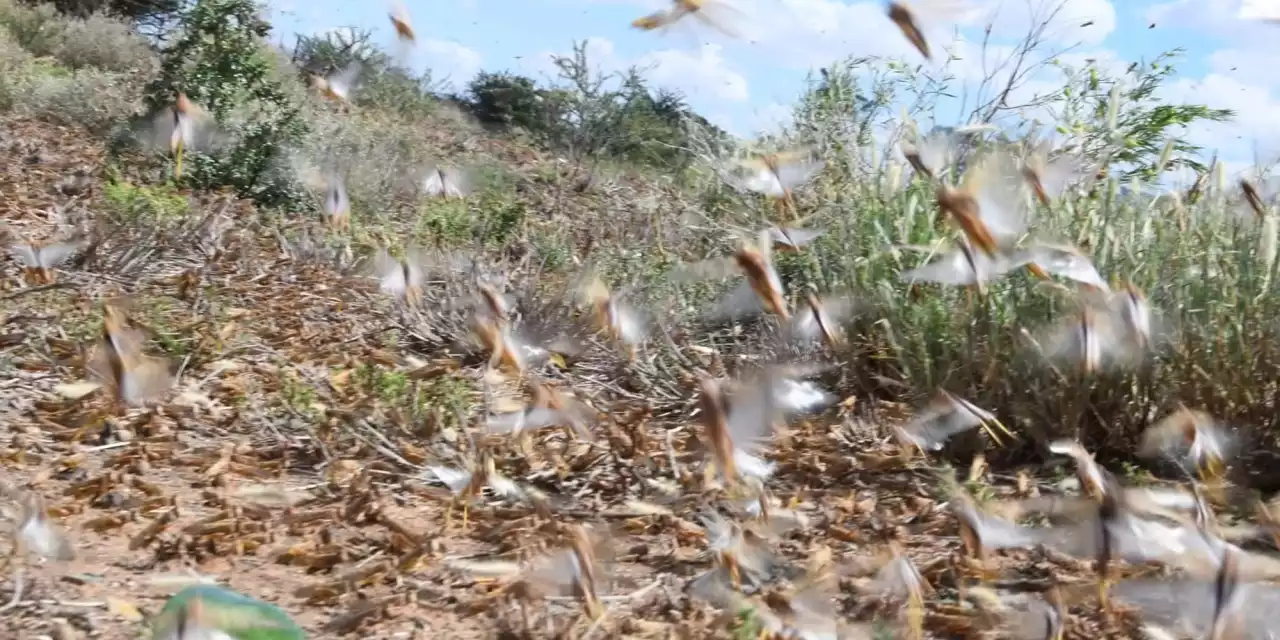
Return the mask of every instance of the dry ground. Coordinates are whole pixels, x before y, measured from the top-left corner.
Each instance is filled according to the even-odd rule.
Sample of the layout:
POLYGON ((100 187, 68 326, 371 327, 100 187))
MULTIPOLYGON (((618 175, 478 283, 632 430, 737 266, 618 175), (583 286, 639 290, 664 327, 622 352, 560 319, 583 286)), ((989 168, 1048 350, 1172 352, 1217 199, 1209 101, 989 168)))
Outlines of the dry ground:
MULTIPOLYGON (((694 494, 673 505, 677 518, 627 515, 626 500, 655 498, 647 480, 672 479, 670 459, 690 463, 699 456, 696 435, 688 423, 645 424, 637 401, 620 396, 593 398, 597 407, 616 407, 607 437, 594 444, 568 443, 557 434, 530 459, 501 448, 499 468, 552 494, 558 511, 550 523, 527 508, 490 501, 471 510, 471 526, 445 525, 446 492, 423 478, 422 465, 442 461, 464 437, 444 414, 414 415, 381 404, 387 392, 340 371, 374 363, 378 371, 395 372, 414 390, 443 388, 436 375, 463 382, 464 396, 476 388, 477 367, 426 374, 420 364, 446 360, 444 353, 408 353, 374 288, 319 262, 284 255, 275 234, 253 223, 250 206, 219 195, 200 195, 196 214, 224 210, 236 220, 220 253, 206 262, 194 247, 200 227, 192 222, 184 238, 113 231, 90 259, 65 269, 56 288, 32 289, 21 285, 12 261, 3 266, 7 289, 0 296, 0 480, 39 491, 75 541, 77 560, 34 567, 21 603, 1 616, 18 622, 19 637, 136 638, 144 627, 108 609, 108 596, 154 612, 181 581, 203 575, 285 608, 316 637, 490 637, 524 628, 519 611, 488 585, 449 567, 455 559, 522 559, 558 543, 556 522, 595 522, 615 531, 619 562, 607 619, 592 631, 568 597, 531 609, 531 636, 729 637, 728 622, 683 593, 687 580, 711 566, 695 515, 711 498, 694 494), (177 399, 157 408, 113 416, 102 393, 74 400, 58 395, 57 385, 84 379, 83 356, 100 326, 102 298, 129 293, 135 316, 148 325, 181 372, 177 399), (190 269, 201 273, 199 285, 180 292, 177 276, 190 269), (286 498, 248 494, 261 487, 288 490, 286 498)), ((798 498, 811 526, 780 541, 778 551, 798 564, 822 546, 840 559, 873 552, 895 538, 935 587, 927 626, 940 637, 977 633, 956 601, 958 541, 954 521, 936 506, 942 498, 933 469, 876 469, 881 435, 865 419, 834 413, 799 428, 781 449, 777 496, 798 498)), ((16 232, 41 239, 54 233, 57 206, 71 222, 103 216, 102 151, 76 130, 13 120, 0 129, 0 215, 16 232), (95 175, 85 192, 70 197, 58 186, 80 166, 95 175)), ((1029 552, 999 559, 1007 581, 1088 581, 1088 564, 1029 552)), ((1068 637, 1128 636, 1129 622, 1099 623, 1091 601, 1074 608, 1068 637)), ((846 591, 842 609, 853 618, 876 614, 846 591)), ((993 493, 1011 492, 1009 477, 989 477, 993 493)), ((0 596, 7 601, 12 585, 5 581, 0 596)))

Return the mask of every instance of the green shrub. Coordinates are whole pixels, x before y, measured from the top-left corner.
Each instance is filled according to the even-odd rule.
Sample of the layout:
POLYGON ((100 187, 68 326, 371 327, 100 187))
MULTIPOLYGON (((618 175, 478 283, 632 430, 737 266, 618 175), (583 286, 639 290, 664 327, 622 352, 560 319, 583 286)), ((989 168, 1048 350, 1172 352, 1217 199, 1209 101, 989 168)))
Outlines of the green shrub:
POLYGON ((102 135, 140 109, 140 84, 153 76, 156 69, 156 58, 147 45, 124 24, 101 16, 92 16, 86 20, 67 20, 48 5, 29 7, 7 0, 0 0, 0 73, 0 109, 65 125, 81 125, 93 132, 102 135))
POLYGON ((129 24, 100 14, 95 14, 82 19, 72 20, 66 24, 62 43, 54 54, 56 58, 68 66, 75 69, 91 67, 115 72, 136 74, 138 78, 150 80, 158 70, 159 63, 158 57, 147 42, 137 34, 129 24))
POLYGON ((68 70, 59 66, 36 62, 32 64, 27 75, 17 80, 19 90, 12 98, 11 108, 19 114, 69 126, 83 126, 97 135, 103 135, 133 114, 141 105, 141 95, 130 74, 111 73, 93 69, 68 70))
POLYGON ((21 48, 9 32, 0 29, 0 111, 11 111, 22 96, 26 78, 32 71, 33 59, 31 55, 21 48))
POLYGON ((30 6, 17 3, 13 0, 0 0, 0 26, 4 27, 18 45, 36 57, 50 57, 74 69, 93 67, 115 72, 131 72, 149 80, 157 69, 158 61, 149 44, 134 31, 133 25, 102 14, 85 14, 83 18, 75 19, 60 15, 53 5, 40 3, 30 6))
POLYGON ((184 180, 193 186, 207 188, 231 186, 241 195, 268 206, 289 206, 298 204, 304 196, 295 181, 269 170, 286 149, 300 140, 307 130, 298 108, 275 78, 275 60, 264 40, 270 29, 253 0, 199 0, 181 17, 182 31, 162 52, 161 76, 147 88, 148 106, 153 112, 170 106, 178 90, 209 111, 218 121, 230 141, 214 154, 190 153, 184 180))
POLYGON ((546 94, 538 89, 532 79, 507 72, 490 73, 481 71, 468 87, 467 102, 473 114, 483 123, 522 128, 533 133, 546 132, 559 115, 550 110, 546 94))
POLYGON ((574 249, 569 243, 567 238, 560 235, 549 234, 537 236, 532 240, 537 261, 541 269, 551 272, 557 272, 568 267, 571 263, 574 249))
POLYGON ((450 245, 468 242, 473 238, 473 221, 466 202, 461 200, 426 199, 420 205, 418 222, 415 235, 425 241, 433 242, 437 241, 450 245))
MULTIPOLYGON (((662 90, 651 92, 640 82, 628 84, 619 125, 620 129, 614 155, 642 164, 659 167, 669 167, 680 171, 694 160, 687 150, 688 144, 684 121, 688 118, 697 117, 685 103, 682 95, 662 90)), ((699 124, 708 127, 714 126, 699 118, 699 124)))
POLYGON ((481 212, 479 233, 482 233, 481 239, 492 246, 500 247, 515 240, 529 214, 525 203, 513 195, 497 191, 487 191, 481 194, 480 207, 481 212))

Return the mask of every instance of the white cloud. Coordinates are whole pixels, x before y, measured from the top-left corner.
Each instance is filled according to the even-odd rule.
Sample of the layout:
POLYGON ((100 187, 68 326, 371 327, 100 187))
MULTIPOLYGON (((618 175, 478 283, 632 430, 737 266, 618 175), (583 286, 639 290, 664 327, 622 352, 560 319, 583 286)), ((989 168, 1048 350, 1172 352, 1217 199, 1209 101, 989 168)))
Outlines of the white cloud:
POLYGON ((585 39, 586 48, 585 52, 589 60, 603 60, 610 61, 615 60, 615 48, 613 43, 609 39, 596 36, 585 39))
POLYGON ((1275 0, 1244 0, 1243 4, 1240 9, 1238 16, 1242 19, 1280 20, 1280 3, 1275 0))
POLYGON ((717 44, 705 44, 695 53, 671 49, 646 54, 637 60, 637 65, 648 70, 646 76, 654 85, 679 91, 691 97, 708 97, 731 102, 744 102, 749 98, 748 83, 743 75, 729 67, 722 53, 722 47, 717 44))
POLYGON ((1235 162, 1249 162, 1256 153, 1264 159, 1280 153, 1280 120, 1274 116, 1280 112, 1280 93, 1256 84, 1251 84, 1217 73, 1211 73, 1200 80, 1182 79, 1171 85, 1163 97, 1171 102, 1205 104, 1211 107, 1232 109, 1237 113, 1233 121, 1222 123, 1202 123, 1194 125, 1188 133, 1188 140, 1211 150, 1219 150, 1224 160, 1235 162))
POLYGON ((1203 27, 1212 26, 1234 21, 1239 0, 1172 0, 1165 2, 1155 3, 1145 11, 1146 20, 1159 26, 1180 28, 1199 25, 1203 27))
POLYGON ((1255 50, 1225 49, 1211 53, 1208 58, 1213 73, 1236 78, 1248 79, 1249 82, 1258 83, 1263 86, 1280 88, 1280 76, 1275 71, 1280 68, 1280 52, 1255 50))
MULTIPOLYGON (((743 9, 750 21, 743 30, 760 45, 761 52, 775 62, 804 69, 850 55, 900 56, 916 62, 921 58, 887 17, 882 2, 859 2, 847 4, 834 0, 780 0, 774 3, 757 0, 743 9)), ((931 28, 929 32, 939 31, 931 28)))
POLYGON ((1161 27, 1195 30, 1203 34, 1213 34, 1230 37, 1233 42, 1242 43, 1256 41, 1258 48, 1271 47, 1270 38, 1274 38, 1278 27, 1256 20, 1243 18, 1241 14, 1242 0, 1172 0, 1154 5, 1146 11, 1146 20, 1161 27))
POLYGON ((425 58, 427 67, 431 69, 434 77, 442 80, 447 78, 455 85, 466 84, 481 68, 483 57, 476 51, 453 41, 426 38, 419 40, 418 46, 425 58))

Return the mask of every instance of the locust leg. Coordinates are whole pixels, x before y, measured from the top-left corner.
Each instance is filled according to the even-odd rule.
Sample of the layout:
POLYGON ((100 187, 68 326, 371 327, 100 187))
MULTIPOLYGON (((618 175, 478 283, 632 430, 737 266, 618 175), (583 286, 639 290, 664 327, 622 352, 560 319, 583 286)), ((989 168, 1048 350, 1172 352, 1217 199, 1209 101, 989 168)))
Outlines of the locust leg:
POLYGON ((451 524, 453 520, 453 515, 456 505, 456 499, 451 501, 446 511, 445 518, 444 529, 447 530, 451 524))
POLYGON ((907 611, 908 626, 911 632, 911 637, 917 640, 923 640, 924 636, 923 630, 924 616, 924 612, 923 603, 917 598, 912 598, 907 611))
POLYGON ((1201 481, 1207 483, 1220 477, 1223 471, 1223 465, 1220 459, 1216 457, 1207 457, 1202 464, 1197 460, 1197 474, 1201 481))
POLYGON ((1111 611, 1109 595, 1109 591, 1111 580, 1109 576, 1104 576, 1099 578, 1098 589, 1098 595, 1101 608, 1104 613, 1109 616, 1111 611))
POLYGON ((180 179, 182 175, 182 165, 185 145, 183 140, 179 140, 175 150, 175 179, 180 179))
POLYGON ((741 591, 742 586, 740 569, 735 559, 731 557, 726 557, 725 562, 729 575, 730 581, 736 591, 741 591))

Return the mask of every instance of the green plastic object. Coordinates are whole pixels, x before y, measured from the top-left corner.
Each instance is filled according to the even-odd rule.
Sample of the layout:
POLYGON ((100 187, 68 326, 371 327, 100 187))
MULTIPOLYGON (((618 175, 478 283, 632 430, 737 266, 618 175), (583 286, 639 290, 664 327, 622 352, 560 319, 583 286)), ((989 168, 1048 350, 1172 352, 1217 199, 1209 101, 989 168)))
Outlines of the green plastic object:
POLYGON ((152 640, 304 640, 306 636, 302 628, 277 606, 214 585, 197 585, 186 588, 170 598, 152 621, 152 640))

